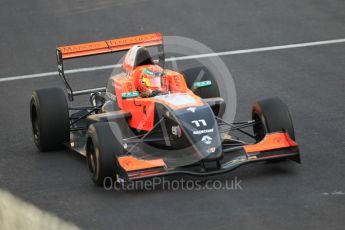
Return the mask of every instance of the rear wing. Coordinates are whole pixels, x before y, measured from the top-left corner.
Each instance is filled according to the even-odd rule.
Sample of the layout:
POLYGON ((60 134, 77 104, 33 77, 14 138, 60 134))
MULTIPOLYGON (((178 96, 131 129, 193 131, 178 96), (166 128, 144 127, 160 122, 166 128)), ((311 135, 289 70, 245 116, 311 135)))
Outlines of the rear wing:
POLYGON ((67 91, 69 100, 73 102, 73 97, 79 95, 95 92, 105 91, 105 88, 89 89, 78 91, 73 91, 66 79, 64 71, 63 62, 68 59, 71 59, 89 56, 125 51, 129 50, 132 46, 137 45, 148 47, 158 46, 159 52, 159 64, 164 66, 164 61, 165 59, 164 54, 163 41, 163 37, 161 33, 150 33, 152 34, 147 34, 109 40, 73 45, 57 47, 56 50, 58 68, 58 72, 60 77, 65 84, 67 91))

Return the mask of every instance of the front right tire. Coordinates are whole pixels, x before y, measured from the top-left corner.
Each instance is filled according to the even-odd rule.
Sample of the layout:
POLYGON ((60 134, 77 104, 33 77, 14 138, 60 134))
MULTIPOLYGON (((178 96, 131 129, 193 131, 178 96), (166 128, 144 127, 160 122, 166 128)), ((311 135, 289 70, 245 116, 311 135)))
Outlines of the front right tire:
POLYGON ((252 119, 258 121, 253 127, 254 134, 257 142, 261 141, 267 133, 276 132, 280 132, 284 131, 288 133, 291 139, 295 140, 295 134, 293 125, 289 110, 287 106, 281 99, 277 97, 272 97, 274 98, 269 98, 257 101, 253 106, 252 115, 252 119))

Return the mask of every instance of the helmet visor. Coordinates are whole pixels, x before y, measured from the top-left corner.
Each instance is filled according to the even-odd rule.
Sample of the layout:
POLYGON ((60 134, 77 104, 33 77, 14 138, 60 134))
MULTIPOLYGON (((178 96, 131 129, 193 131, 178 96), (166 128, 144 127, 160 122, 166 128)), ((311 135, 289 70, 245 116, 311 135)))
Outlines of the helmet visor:
POLYGON ((145 77, 142 79, 146 86, 151 87, 160 88, 161 86, 161 78, 157 76, 154 77, 152 76, 148 77, 145 77))

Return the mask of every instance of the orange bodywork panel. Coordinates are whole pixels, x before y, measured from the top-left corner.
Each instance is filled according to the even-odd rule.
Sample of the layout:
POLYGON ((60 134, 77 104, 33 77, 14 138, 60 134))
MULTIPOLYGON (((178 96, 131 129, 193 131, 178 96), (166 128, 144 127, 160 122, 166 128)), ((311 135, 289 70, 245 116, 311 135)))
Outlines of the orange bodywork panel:
POLYGON ((140 130, 150 131, 154 126, 154 121, 155 105, 154 101, 150 100, 146 98, 133 98, 131 99, 127 99, 123 100, 123 104, 126 109, 125 111, 130 111, 132 116, 128 122, 129 125, 133 128, 140 130))
POLYGON ((62 59, 66 59, 99 54, 108 53, 125 50, 129 49, 135 45, 148 46, 152 46, 159 45, 163 43, 163 38, 161 33, 151 33, 153 34, 148 34, 128 37, 109 40, 74 45, 58 47, 62 54, 62 59))
POLYGON ((114 82, 117 99, 117 102, 120 108, 125 111, 131 113, 131 117, 128 122, 130 127, 142 130, 148 131, 152 129, 154 125, 154 117, 155 105, 154 101, 149 98, 142 98, 140 97, 136 98, 132 98, 122 99, 122 93, 136 91, 137 89, 132 76, 125 76, 117 78, 114 82))
POLYGON ((118 161, 120 165, 124 170, 128 172, 133 171, 142 170, 147 169, 160 167, 164 167, 165 165, 164 161, 162 159, 148 160, 141 160, 136 158, 132 156, 121 156, 123 157, 118 157, 118 161))
POLYGON ((283 148, 292 147, 297 146, 297 144, 292 140, 288 134, 289 133, 268 133, 263 140, 258 143, 254 144, 247 145, 243 147, 244 149, 247 153, 265 151, 283 148))
MULTIPOLYGON (((200 98, 193 93, 193 92, 189 90, 186 92, 192 99, 193 97, 194 101, 193 103, 187 103, 180 105, 176 105, 163 100, 159 98, 153 98, 154 101, 157 102, 164 104, 171 108, 175 110, 181 109, 189 107, 201 106, 205 104, 204 103, 201 98, 200 98)), ((179 94, 175 95, 177 99, 175 100, 178 100, 178 95, 179 94)))
POLYGON ((204 104, 202 100, 198 97, 190 90, 188 88, 183 75, 174 71, 169 70, 165 70, 166 75, 164 76, 164 80, 167 84, 167 88, 173 93, 188 93, 196 102, 192 104, 186 104, 179 106, 173 105, 168 102, 158 98, 149 98, 151 97, 144 98, 140 97, 132 98, 122 98, 122 93, 126 93, 136 91, 138 90, 138 87, 142 70, 149 65, 143 65, 136 68, 127 75, 119 76, 115 78, 113 82, 116 94, 116 99, 118 104, 121 109, 127 112, 131 112, 131 117, 128 122, 129 126, 140 130, 149 131, 154 127, 154 123, 155 103, 159 103, 166 104, 171 108, 175 109, 179 109, 191 106, 200 106, 204 104))
POLYGON ((189 90, 187 86, 186 82, 183 75, 177 72, 169 70, 167 70, 165 71, 167 80, 169 86, 169 90, 173 93, 180 92, 186 92, 189 90))

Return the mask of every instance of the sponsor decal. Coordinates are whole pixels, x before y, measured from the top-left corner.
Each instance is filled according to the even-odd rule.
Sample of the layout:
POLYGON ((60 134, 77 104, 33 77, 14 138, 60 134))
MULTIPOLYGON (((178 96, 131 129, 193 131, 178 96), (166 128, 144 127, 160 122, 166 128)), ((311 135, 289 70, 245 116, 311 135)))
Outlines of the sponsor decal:
POLYGON ((211 144, 212 142, 212 138, 211 137, 206 135, 207 136, 203 136, 201 140, 203 142, 206 144, 211 144))
POLYGON ((216 149, 215 147, 212 147, 208 149, 207 152, 210 153, 214 153, 216 149))
POLYGON ((229 164, 239 163, 242 162, 247 160, 244 158, 238 158, 240 159, 235 159, 229 162, 229 164))
POLYGON ((179 75, 175 75, 174 78, 175 85, 178 89, 182 89, 181 79, 179 75))
POLYGON ((195 107, 191 107, 187 109, 189 111, 193 113, 195 112, 196 108, 195 107))
POLYGON ((213 127, 212 129, 199 130, 193 131, 193 134, 196 135, 204 134, 208 133, 212 133, 214 131, 213 127))
POLYGON ((180 127, 181 126, 172 126, 172 134, 176 136, 181 137, 182 133, 182 131, 180 127))

